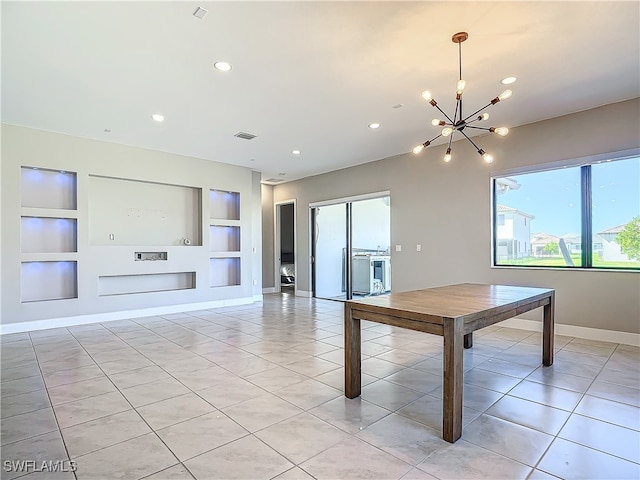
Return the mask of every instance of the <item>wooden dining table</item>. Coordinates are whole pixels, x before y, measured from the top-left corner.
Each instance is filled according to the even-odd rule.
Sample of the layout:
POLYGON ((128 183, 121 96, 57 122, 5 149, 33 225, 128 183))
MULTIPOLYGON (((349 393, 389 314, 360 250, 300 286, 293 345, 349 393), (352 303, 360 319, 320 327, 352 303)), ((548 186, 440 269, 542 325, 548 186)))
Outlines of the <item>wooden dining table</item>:
POLYGON ((443 422, 442 433, 444 440, 454 443, 462 434, 463 376, 463 350, 473 346, 473 332, 537 308, 543 307, 542 363, 546 366, 552 365, 553 359, 555 290, 543 288, 466 283, 350 300, 345 302, 345 396, 353 399, 361 394, 361 336, 360 321, 365 320, 442 336, 444 340, 443 361, 443 422))

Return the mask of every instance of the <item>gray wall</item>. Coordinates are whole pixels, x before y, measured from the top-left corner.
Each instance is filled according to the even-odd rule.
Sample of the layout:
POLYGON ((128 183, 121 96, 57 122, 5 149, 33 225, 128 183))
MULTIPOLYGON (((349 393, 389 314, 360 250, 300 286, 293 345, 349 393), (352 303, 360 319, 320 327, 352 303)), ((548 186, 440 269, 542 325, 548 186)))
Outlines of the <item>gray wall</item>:
MULTIPOLYGON (((249 169, 205 160, 9 125, 2 125, 2 231, 1 252, 2 262, 1 319, 3 324, 81 315, 86 315, 206 302, 250 301, 254 295, 261 295, 261 199, 260 174, 249 169), (21 303, 21 261, 28 257, 20 249, 21 216, 26 211, 21 206, 21 165, 77 172, 77 204, 78 238, 77 253, 68 255, 78 262, 78 298, 28 303, 21 303), (202 224, 202 246, 169 244, 161 247, 150 245, 95 245, 90 242, 90 196, 105 194, 90 190, 90 175, 123 178, 191 187, 202 190, 202 205, 195 221, 202 224), (241 227, 241 285, 210 288, 209 283, 209 188, 240 192, 240 220, 235 223, 241 227), (196 289, 104 297, 98 293, 98 277, 106 275, 127 275, 166 272, 197 272, 196 289), (168 251, 168 260, 161 262, 133 262, 134 251, 159 251, 168 251)), ((45 255, 30 254, 29 258, 50 259, 45 255)), ((108 193, 117 197, 118 190, 108 193)))
POLYGON ((274 200, 273 202, 274 187, 270 185, 262 184, 262 249, 263 253, 262 264, 262 282, 263 288, 274 288, 275 284, 274 267, 275 269, 274 248, 275 236, 274 229, 274 200))
MULTIPOLYGON (((403 245, 403 252, 392 251, 392 283, 394 292, 462 282, 499 283, 548 287, 557 289, 557 323, 635 333, 640 332, 640 274, 636 272, 583 271, 506 268, 491 268, 491 205, 490 178, 493 172, 640 147, 640 100, 635 99, 512 129, 507 138, 488 136, 479 139, 479 143, 496 158, 494 164, 486 165, 467 141, 454 143, 454 158, 449 165, 441 161, 446 146, 431 147, 418 156, 407 154, 276 186, 273 202, 297 198, 298 289, 310 291, 309 254, 309 203, 387 190, 391 191, 391 243, 403 245), (416 252, 416 244, 422 244, 422 252, 416 252)), ((265 254, 264 264, 274 264, 265 254)), ((537 312, 528 318, 540 318, 537 312)))

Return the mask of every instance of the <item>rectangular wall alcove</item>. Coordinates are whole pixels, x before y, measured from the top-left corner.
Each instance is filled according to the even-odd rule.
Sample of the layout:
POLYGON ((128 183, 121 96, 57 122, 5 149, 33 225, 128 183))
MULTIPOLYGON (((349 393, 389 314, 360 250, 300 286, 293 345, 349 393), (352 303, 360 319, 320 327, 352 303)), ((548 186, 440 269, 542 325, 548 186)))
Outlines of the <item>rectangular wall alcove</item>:
POLYGON ((105 296, 159 292, 192 289, 196 288, 196 276, 195 272, 180 272, 176 273, 144 274, 104 276, 98 277, 99 285, 99 296, 105 296))
POLYGON ((240 227, 234 226, 210 226, 210 251, 215 252, 240 252, 240 227))
POLYGON ((241 285, 241 279, 240 258, 234 257, 226 257, 222 258, 210 258, 210 287, 232 286, 241 285))
POLYGON ((35 217, 26 216, 21 218, 21 237, 20 241, 22 253, 64 253, 77 252, 77 220, 68 218, 57 218, 35 217))
POLYGON ((24 303, 51 300, 56 300, 77 298, 77 261, 34 261, 21 263, 21 301, 24 303))

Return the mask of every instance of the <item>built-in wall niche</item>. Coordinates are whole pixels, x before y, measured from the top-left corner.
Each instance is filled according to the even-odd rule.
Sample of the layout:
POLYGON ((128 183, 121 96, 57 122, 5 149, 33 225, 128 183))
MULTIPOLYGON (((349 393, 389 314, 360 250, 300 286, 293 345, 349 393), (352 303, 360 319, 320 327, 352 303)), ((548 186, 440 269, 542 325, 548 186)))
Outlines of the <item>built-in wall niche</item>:
POLYGON ((23 303, 53 300, 57 300, 77 298, 77 261, 35 261, 33 262, 23 262, 21 265, 21 300, 23 303))
POLYGON ((240 194, 237 192, 213 189, 209 192, 210 198, 210 219, 227 220, 240 220, 240 194))
POLYGON ((20 240, 22 253, 62 253, 77 252, 77 220, 68 218, 56 218, 23 216, 21 219, 21 238, 20 240))
POLYGON ((221 258, 210 258, 210 287, 235 286, 241 284, 241 266, 240 258, 236 257, 225 257, 221 258))
POLYGON ((99 296, 105 296, 161 292, 192 289, 196 288, 196 276, 195 272, 179 272, 175 273, 141 274, 126 275, 99 276, 99 296))
POLYGON ((74 210, 77 208, 77 177, 75 172, 69 172, 61 170, 42 169, 37 167, 22 166, 21 169, 21 206, 24 207, 53 209, 74 210))
POLYGON ((89 241, 91 245, 109 246, 136 245, 154 246, 189 245, 202 246, 201 212, 202 192, 200 188, 90 175, 89 180, 89 241))
POLYGON ((210 225, 210 251, 215 252, 240 252, 240 227, 236 226, 232 226, 210 225))

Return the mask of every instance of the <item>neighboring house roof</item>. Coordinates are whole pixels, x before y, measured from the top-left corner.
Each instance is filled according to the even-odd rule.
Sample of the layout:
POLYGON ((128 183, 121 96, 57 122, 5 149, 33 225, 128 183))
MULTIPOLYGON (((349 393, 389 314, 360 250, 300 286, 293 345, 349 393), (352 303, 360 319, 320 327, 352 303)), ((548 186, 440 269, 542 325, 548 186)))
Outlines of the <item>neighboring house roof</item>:
POLYGON ((531 243, 548 243, 553 242, 558 243, 560 237, 559 237, 542 232, 538 232, 531 235, 531 243))
POLYGON ((598 231, 598 235, 607 234, 618 234, 623 230, 626 225, 627 224, 623 224, 618 226, 599 232, 598 231))
POLYGON ((564 239, 566 243, 581 243, 582 239, 581 235, 580 234, 572 233, 563 234, 560 238, 564 239))
POLYGON ((521 215, 531 219, 535 219, 535 216, 518 210, 515 208, 500 204, 497 204, 496 208, 498 213, 513 213, 521 215))

